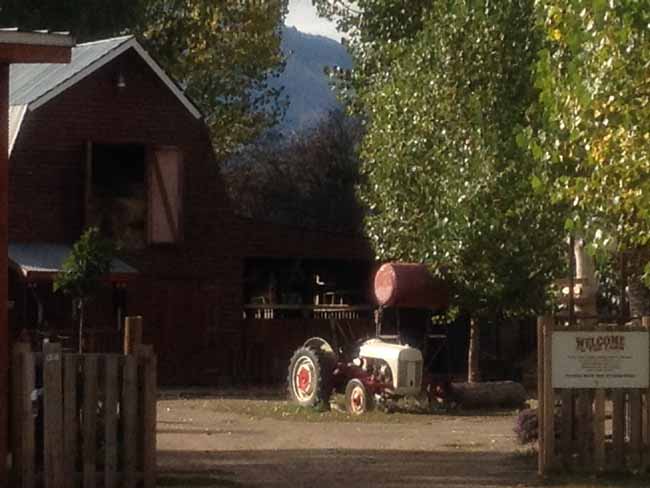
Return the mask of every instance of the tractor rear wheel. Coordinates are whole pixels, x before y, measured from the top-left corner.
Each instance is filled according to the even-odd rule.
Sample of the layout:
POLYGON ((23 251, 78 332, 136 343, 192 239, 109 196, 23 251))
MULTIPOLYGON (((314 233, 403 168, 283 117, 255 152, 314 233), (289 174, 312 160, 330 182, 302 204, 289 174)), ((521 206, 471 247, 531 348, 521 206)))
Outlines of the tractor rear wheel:
POLYGON ((363 382, 358 379, 351 379, 347 384, 345 392, 345 403, 347 412, 352 415, 360 415, 374 408, 374 400, 372 396, 368 391, 363 382))
POLYGON ((331 391, 331 381, 333 365, 328 361, 326 356, 310 347, 301 347, 296 350, 291 359, 289 364, 287 381, 290 398, 303 407, 314 407, 322 403, 328 404, 331 391))

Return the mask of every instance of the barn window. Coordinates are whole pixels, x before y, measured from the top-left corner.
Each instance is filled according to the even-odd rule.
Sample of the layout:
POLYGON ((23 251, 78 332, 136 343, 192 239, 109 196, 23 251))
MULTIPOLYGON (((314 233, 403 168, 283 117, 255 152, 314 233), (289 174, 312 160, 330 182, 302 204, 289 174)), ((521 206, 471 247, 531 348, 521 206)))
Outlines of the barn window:
POLYGON ((181 241, 182 189, 182 154, 176 147, 160 147, 153 149, 149 167, 149 219, 148 223, 149 239, 150 243, 176 243, 181 241))
POLYGON ((138 249, 146 246, 146 211, 147 207, 146 196, 146 149, 144 145, 130 144, 88 144, 87 149, 86 188, 86 225, 98 227, 106 237, 111 238, 127 249, 138 249))
POLYGON ((180 242, 182 235, 181 220, 182 202, 182 156, 177 147, 148 147, 136 144, 105 144, 87 143, 86 189, 86 226, 97 226, 105 236, 114 240, 126 249, 141 249, 150 244, 171 244, 180 242))

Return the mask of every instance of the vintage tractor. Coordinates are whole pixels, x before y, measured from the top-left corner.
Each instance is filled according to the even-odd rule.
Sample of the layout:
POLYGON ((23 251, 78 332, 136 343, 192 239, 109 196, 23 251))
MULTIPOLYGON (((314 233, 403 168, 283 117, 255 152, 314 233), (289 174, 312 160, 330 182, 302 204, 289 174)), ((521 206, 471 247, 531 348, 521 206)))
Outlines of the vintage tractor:
POLYGON ((386 263, 377 271, 374 282, 374 291, 379 307, 375 315, 375 337, 341 341, 334 330, 330 341, 320 337, 309 338, 293 355, 288 368, 288 389, 290 397, 301 406, 310 407, 328 403, 332 392, 344 393, 346 409, 349 413, 358 415, 372 409, 377 401, 386 404, 390 399, 408 395, 418 396, 424 391, 431 396, 443 394, 449 382, 446 375, 440 376, 433 375, 431 366, 446 342, 446 334, 433 333, 432 315, 447 310, 449 292, 442 282, 435 280, 424 265, 404 263, 386 263))

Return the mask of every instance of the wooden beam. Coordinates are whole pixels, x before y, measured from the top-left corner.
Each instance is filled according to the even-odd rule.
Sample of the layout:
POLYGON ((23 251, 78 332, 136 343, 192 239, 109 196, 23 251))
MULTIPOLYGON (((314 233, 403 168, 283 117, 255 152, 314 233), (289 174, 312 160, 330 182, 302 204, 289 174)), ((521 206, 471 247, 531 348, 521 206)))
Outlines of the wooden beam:
POLYGON ((8 258, 7 254, 8 244, 8 145, 9 123, 8 119, 9 107, 9 64, 0 63, 0 486, 8 486, 6 464, 8 449, 8 404, 9 352, 8 343, 9 339, 8 322, 8 258))
MULTIPOLYGON (((177 165, 177 176, 175 187, 168 188, 162 175, 161 161, 159 157, 161 152, 168 148, 159 148, 154 150, 152 165, 153 175, 156 181, 161 200, 163 204, 163 208, 172 237, 173 243, 179 243, 180 212, 175 212, 170 199, 170 192, 174 191, 178 192, 178 186, 180 174, 180 159, 176 159, 177 165)), ((180 152, 175 148, 173 148, 176 154, 180 156, 180 152)), ((180 205, 179 201, 176 205, 180 205)))
POLYGON ((70 47, 60 46, 48 46, 24 44, 0 43, 0 63, 10 64, 17 63, 69 63, 71 59, 71 51, 70 47))
POLYGON ((141 316, 130 316, 125 318, 124 337, 124 344, 123 349, 125 355, 135 354, 142 343, 142 338, 143 320, 141 316))
POLYGON ((31 398, 31 393, 35 387, 35 358, 33 353, 26 353, 22 355, 22 387, 21 416, 22 424, 21 429, 22 433, 21 446, 21 476, 22 488, 33 488, 35 483, 35 424, 33 416, 33 408, 31 398))
POLYGON ((544 401, 545 397, 544 370, 544 331, 545 317, 538 317, 537 326, 537 392, 538 406, 537 410, 538 422, 538 475, 543 477, 546 473, 545 459, 545 434, 544 401))
POLYGON ((45 488, 64 488, 65 484, 64 471, 64 454, 61 448, 61 442, 63 438, 63 396, 62 373, 62 353, 60 344, 49 343, 43 345, 44 360, 43 371, 43 382, 44 456, 45 488))
POLYGON ((544 466, 547 473, 551 470, 555 468, 555 417, 554 413, 555 409, 555 404, 554 391, 552 383, 552 335, 554 327, 554 322, 553 318, 545 315, 543 323, 543 344, 544 342, 543 373, 544 391, 543 412, 544 420, 543 424, 545 441, 544 456, 544 466))

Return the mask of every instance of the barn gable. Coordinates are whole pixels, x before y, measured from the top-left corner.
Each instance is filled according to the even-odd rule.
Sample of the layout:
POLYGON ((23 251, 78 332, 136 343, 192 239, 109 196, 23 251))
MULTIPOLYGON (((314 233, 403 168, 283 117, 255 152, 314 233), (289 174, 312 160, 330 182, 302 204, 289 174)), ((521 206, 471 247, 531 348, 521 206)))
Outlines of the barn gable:
POLYGON ((139 56, 191 114, 195 119, 202 119, 202 114, 195 105, 144 49, 132 35, 81 44, 72 49, 71 63, 66 65, 50 64, 17 64, 11 66, 10 75, 9 152, 10 156, 26 113, 37 109, 89 76, 128 50, 133 50, 139 56))

